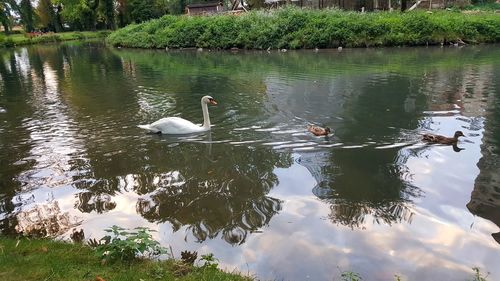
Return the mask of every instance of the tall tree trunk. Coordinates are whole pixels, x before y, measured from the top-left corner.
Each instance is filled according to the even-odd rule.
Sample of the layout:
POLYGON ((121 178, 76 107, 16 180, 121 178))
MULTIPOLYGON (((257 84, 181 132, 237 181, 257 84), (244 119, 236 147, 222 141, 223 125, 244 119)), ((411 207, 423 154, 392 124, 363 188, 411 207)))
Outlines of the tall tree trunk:
POLYGON ((10 20, 11 15, 11 11, 12 9, 17 7, 17 5, 15 1, 7 0, 3 0, 0 4, 0 21, 4 29, 5 34, 9 34, 11 27, 11 18, 10 20))
POLYGON ((90 0, 88 0, 89 2, 89 6, 91 10, 90 23, 91 27, 89 28, 93 31, 96 31, 96 17, 97 9, 99 5, 99 0, 94 0, 93 3, 90 3, 90 0))
POLYGON ((106 25, 107 29, 115 29, 115 17, 114 0, 105 0, 105 7, 106 25))
POLYGON ((403 12, 407 10, 407 0, 401 0, 401 11, 403 12))
POLYGON ((26 32, 33 32, 34 28, 34 14, 32 5, 30 0, 22 0, 20 4, 20 10, 19 10, 21 17, 21 21, 23 22, 24 28, 26 32))
POLYGON ((3 20, 2 21, 2 25, 4 29, 4 33, 7 34, 9 34, 9 23, 7 21, 3 20))
POLYGON ((118 27, 121 27, 119 28, 126 26, 129 22, 127 18, 127 1, 125 0, 117 0, 117 13, 118 27))
POLYGON ((55 14, 54 25, 55 31, 56 33, 59 32, 63 31, 62 22, 61 16, 62 6, 61 4, 58 4, 56 8, 55 14))

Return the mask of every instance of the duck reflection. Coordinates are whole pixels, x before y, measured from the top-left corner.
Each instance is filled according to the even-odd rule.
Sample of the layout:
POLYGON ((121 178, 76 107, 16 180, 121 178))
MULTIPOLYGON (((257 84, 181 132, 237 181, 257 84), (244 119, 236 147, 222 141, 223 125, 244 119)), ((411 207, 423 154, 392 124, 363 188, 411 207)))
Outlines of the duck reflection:
POLYGON ((454 152, 459 152, 465 149, 460 147, 456 144, 454 144, 453 143, 452 148, 454 152))

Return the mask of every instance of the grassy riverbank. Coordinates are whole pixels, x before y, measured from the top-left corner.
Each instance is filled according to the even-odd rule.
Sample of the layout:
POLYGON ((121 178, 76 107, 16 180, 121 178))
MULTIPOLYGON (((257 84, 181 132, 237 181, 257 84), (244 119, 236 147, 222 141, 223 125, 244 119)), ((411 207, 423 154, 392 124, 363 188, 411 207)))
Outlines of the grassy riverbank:
POLYGON ((96 32, 86 31, 84 32, 73 32, 51 33, 46 33, 38 35, 31 35, 23 33, 7 35, 0 33, 0 47, 10 47, 22 45, 26 45, 42 43, 50 43, 64 41, 77 40, 99 38, 103 38, 109 35, 109 31, 100 31, 96 32))
MULTIPOLYGON (((251 281, 255 279, 237 274, 223 272, 212 265, 206 266, 193 266, 184 264, 180 261, 175 260, 157 261, 141 259, 129 262, 119 261, 103 265, 93 249, 85 245, 42 239, 33 239, 23 238, 19 240, 0 236, 0 280, 10 281, 61 280, 70 281, 74 280, 103 281, 134 281, 141 280, 146 281, 150 280, 177 281, 251 281)), ((365 280, 358 273, 350 271, 339 271, 338 280, 348 281, 359 280, 365 280)), ((471 276, 467 281, 487 281, 487 273, 482 272, 478 267, 472 267, 471 276)), ((396 273, 394 280, 402 280, 396 273)))
POLYGON ((229 280, 253 280, 250 278, 223 272, 213 267, 208 267, 184 265, 180 261, 170 260, 163 261, 139 260, 128 262, 119 261, 103 265, 93 249, 85 245, 60 242, 56 241, 24 238, 20 240, 0 237, 0 280, 11 281, 48 280, 114 280, 145 280, 218 280, 222 281, 229 280))
POLYGON ((112 33, 107 40, 110 45, 139 48, 180 48, 195 47, 228 49, 233 47, 251 49, 284 48, 290 49, 309 48, 359 47, 448 44, 462 41, 468 43, 500 42, 500 16, 494 12, 480 11, 473 13, 446 11, 437 11, 430 13, 419 11, 404 13, 392 12, 363 13, 334 10, 315 10, 292 8, 285 8, 272 11, 256 11, 237 16, 231 15, 222 15, 202 17, 174 16, 167 16, 141 24, 133 24, 112 33))

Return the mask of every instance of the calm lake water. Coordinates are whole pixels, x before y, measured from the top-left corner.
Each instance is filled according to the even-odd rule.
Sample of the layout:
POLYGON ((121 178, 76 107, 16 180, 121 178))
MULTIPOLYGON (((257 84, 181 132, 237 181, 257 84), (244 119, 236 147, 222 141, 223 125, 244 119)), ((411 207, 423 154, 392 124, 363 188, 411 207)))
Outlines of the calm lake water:
POLYGON ((201 254, 214 253, 223 268, 257 276, 260 280, 338 280, 342 271, 355 271, 366 280, 393 280, 396 273, 403 280, 472 280, 472 267, 479 267, 489 280, 500 280, 500 49, 498 45, 434 48, 358 49, 277 52, 235 52, 157 51, 110 49, 96 43, 73 43, 0 50, 0 230, 5 233, 26 233, 67 238, 73 229, 83 228, 87 238, 101 238, 106 228, 115 224, 124 227, 146 226, 158 231, 153 235, 166 246, 170 245, 177 258, 182 250, 196 250, 201 254), (200 97, 211 94, 220 104, 209 108, 213 127, 211 133, 182 137, 171 137, 147 134, 136 126, 168 116, 178 116, 201 123, 200 97), (458 129, 466 135, 456 147, 424 144, 419 140, 424 132, 452 135, 458 129), (315 137, 306 131, 307 124, 330 126, 334 133, 329 137, 315 137))

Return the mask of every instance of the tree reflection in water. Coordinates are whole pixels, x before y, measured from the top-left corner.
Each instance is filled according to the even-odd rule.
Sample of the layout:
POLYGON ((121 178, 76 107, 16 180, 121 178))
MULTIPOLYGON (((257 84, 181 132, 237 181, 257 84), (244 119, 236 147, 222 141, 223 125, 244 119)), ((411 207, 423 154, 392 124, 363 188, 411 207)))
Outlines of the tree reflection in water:
POLYGON ((16 214, 15 219, 17 223, 15 227, 17 233, 29 236, 41 237, 54 236, 60 235, 72 228, 80 224, 82 220, 74 216, 72 216, 67 212, 62 212, 57 201, 53 201, 45 204, 37 204, 28 210, 22 211, 16 214))
MULTIPOLYGON (((282 207, 281 200, 268 196, 271 189, 279 183, 274 168, 291 166, 291 152, 274 150, 261 142, 289 142, 309 140, 307 135, 288 133, 286 129, 302 128, 308 121, 331 125, 335 130, 334 137, 352 148, 315 146, 315 152, 301 152, 300 164, 306 166, 318 183, 312 193, 329 205, 331 222, 355 228, 365 226, 370 218, 376 223, 392 224, 412 221, 412 201, 422 193, 413 183, 405 163, 409 154, 419 153, 419 149, 399 148, 374 149, 381 144, 400 142, 401 130, 415 131, 423 127, 422 112, 429 110, 453 110, 457 95, 442 95, 446 89, 435 90, 437 84, 447 88, 451 83, 442 83, 448 72, 436 76, 433 68, 465 62, 478 63, 475 53, 443 56, 442 50, 405 51, 391 56, 379 51, 353 52, 349 54, 300 52, 283 54, 247 54, 243 56, 218 53, 137 52, 129 50, 110 50, 81 46, 35 46, 24 51, 6 51, 0 63, 2 116, 7 121, 0 130, 0 148, 3 153, 0 184, 5 187, 0 194, 0 230, 11 229, 18 224, 16 215, 30 205, 22 195, 36 189, 45 188, 71 193, 72 206, 81 212, 102 214, 132 202, 138 213, 151 222, 169 222, 176 229, 186 229, 199 241, 219 237, 232 244, 244 243, 249 233, 265 226, 282 207), (206 91, 222 101, 212 115, 214 139, 224 143, 214 143, 204 135, 188 141, 143 134, 135 125, 165 116, 180 116, 199 121, 199 97, 206 91), (56 172, 64 179, 49 185, 28 177, 41 169, 49 180, 56 172), (37 159, 48 154, 47 142, 58 148, 62 142, 67 149, 59 150, 60 157, 43 161, 37 159), (33 126, 25 126, 27 120, 47 122, 33 140, 33 126), (120 193, 130 192, 132 201, 122 200, 120 193), (422 64, 410 67, 416 57, 422 58, 422 64), (70 120, 62 131, 59 120, 70 120), (32 95, 34 89, 52 95, 32 95), (446 104, 441 108, 431 108, 428 104, 446 104), (237 146, 228 141, 253 144, 237 146), (278 134, 271 133, 282 128, 287 128, 278 134), (427 81, 434 76, 436 85, 427 81), (433 91, 435 96, 424 96, 433 91), (254 125, 264 130, 253 130, 254 125)), ((481 175, 476 184, 478 193, 482 188, 483 176, 489 176, 488 187, 493 188, 495 167, 496 152, 482 160, 481 175)), ((494 214, 492 210, 482 211, 476 208, 470 211, 480 215, 494 214)), ((458 89, 452 87, 449 93, 456 93, 458 89)), ((489 137, 490 142, 500 138, 494 136, 489 137)), ((499 204, 488 204, 496 210, 499 204)))
MULTIPOLYGON (((137 212, 152 222, 171 222, 176 230, 185 225, 197 240, 201 241, 219 234, 230 243, 243 243, 248 233, 264 226, 281 208, 281 201, 265 195, 279 182, 273 171, 275 167, 288 167, 291 163, 290 153, 278 153, 269 148, 237 146, 226 144, 213 144, 213 149, 209 147, 211 139, 193 140, 184 143, 182 139, 167 139, 163 137, 147 136, 135 129, 135 125, 148 118, 178 113, 161 102, 167 97, 176 104, 175 110, 198 117, 199 96, 185 94, 186 88, 193 87, 189 92, 196 92, 202 89, 210 92, 223 93, 218 95, 229 108, 234 97, 225 87, 234 87, 231 81, 235 79, 239 90, 244 89, 237 77, 232 79, 232 72, 220 74, 225 83, 208 83, 213 79, 202 76, 185 83, 185 79, 178 79, 174 72, 167 72, 157 76, 163 90, 151 89, 151 93, 140 85, 150 78, 151 73, 139 71, 130 74, 125 61, 109 52, 91 48, 84 48, 62 45, 55 48, 38 47, 28 51, 29 59, 25 61, 33 64, 34 70, 43 77, 43 65, 47 65, 56 70, 53 75, 58 81, 57 101, 64 105, 55 109, 64 109, 65 118, 74 120, 70 129, 78 140, 78 151, 69 153, 65 186, 70 190, 74 188, 75 208, 81 212, 101 214, 116 209, 119 193, 129 191, 142 197, 137 202, 137 212), (167 112, 147 112, 149 116, 143 116, 142 106, 154 103, 156 108, 166 108, 167 112), (131 88, 139 89, 137 94, 131 88), (37 50, 44 52, 42 57, 37 50)), ((14 207, 11 200, 21 183, 9 184, 8 197, 0 201, 0 209, 8 215, 2 219, 3 229, 15 224, 14 207)), ((256 102, 237 109, 244 116, 260 116, 260 108, 256 102)), ((24 84, 21 76, 9 80, 13 89, 8 92, 17 93, 22 87, 13 83, 24 84)), ((39 106, 33 109, 27 105, 28 109, 17 110, 29 117, 32 110, 47 111, 45 107, 39 106)), ((18 76, 22 71, 15 70, 16 58, 11 55, 13 73, 18 76)), ((0 66, 1 76, 10 75, 10 70, 0 66)), ((217 133, 219 138, 230 138, 225 130, 217 133)), ((11 179, 20 179, 19 172, 13 170, 11 179)), ((5 134, 17 139, 23 132, 5 134)), ((260 81, 248 83, 248 88, 253 89, 255 84, 261 85, 260 81)), ((13 122, 15 131, 24 126, 13 122)), ((30 147, 26 147, 26 154, 30 155, 30 147)), ((13 139, 1 143, 15 143, 13 139)), ((18 167, 12 163, 8 163, 8 167, 18 167)), ((7 114, 17 112, 10 108, 7 114)), ((216 117, 214 113, 214 123, 218 123, 216 117)), ((18 159, 16 155, 7 159, 18 159)), ((9 89, 10 83, 3 86, 9 89)), ((223 116, 218 119, 228 119, 223 116)))
MULTIPOLYGON (((474 187, 471 193, 470 201, 466 205, 470 212, 491 221, 500 227, 500 189, 499 185, 500 179, 500 114, 500 100, 491 93, 490 107, 487 114, 488 118, 486 122, 482 140, 481 149, 482 157, 477 164, 480 171, 474 182, 474 187)), ((500 244, 500 232, 496 232, 491 234, 496 242, 500 244)))
POLYGON ((112 197, 108 194, 89 192, 81 192, 77 194, 78 199, 75 204, 75 207, 80 211, 84 213, 89 213, 93 211, 99 213, 103 213, 111 210, 116 207, 116 203, 112 201, 112 197))
POLYGON ((352 228, 362 228, 366 223, 366 219, 371 217, 374 223, 384 223, 389 224, 403 222, 411 222, 413 214, 411 208, 413 199, 422 195, 420 189, 411 184, 407 169, 404 165, 404 156, 398 155, 398 149, 392 149, 394 157, 388 152, 371 148, 359 148, 355 149, 342 149, 336 150, 330 154, 323 154, 324 161, 321 161, 317 154, 302 155, 300 163, 306 167, 316 179, 318 183, 313 189, 313 193, 322 200, 329 203, 331 212, 328 217, 333 223, 345 225, 352 228))
POLYGON ((240 244, 244 242, 249 232, 255 231, 269 223, 271 217, 281 210, 281 200, 265 195, 279 182, 273 171, 275 167, 289 167, 292 159, 288 153, 275 153, 270 148, 258 147, 235 146, 224 144, 206 144, 211 153, 207 153, 203 144, 184 143, 170 150, 165 150, 161 158, 168 159, 168 173, 151 173, 138 176, 137 180, 142 183, 136 192, 144 195, 137 201, 137 211, 148 220, 154 222, 170 222, 176 230, 185 225, 199 242, 215 237, 221 233, 224 240, 232 244, 240 244), (207 161, 204 156, 212 160, 207 161))
POLYGON ((404 221, 410 223, 413 215, 412 206, 415 197, 421 196, 421 189, 411 184, 411 176, 405 164, 407 158, 404 153, 411 153, 403 147, 390 147, 396 143, 408 145, 416 141, 403 133, 407 131, 412 131, 418 127, 418 111, 426 99, 420 94, 411 94, 407 89, 416 83, 410 78, 375 73, 368 75, 359 75, 352 77, 339 76, 333 79, 307 85, 303 89, 290 86, 289 92, 293 92, 286 104, 280 105, 281 99, 276 101, 281 111, 290 109, 292 116, 307 116, 326 124, 333 124, 334 130, 333 139, 343 145, 331 149, 301 154, 299 164, 305 166, 316 180, 317 184, 313 189, 313 193, 319 198, 328 203, 331 211, 329 217, 332 222, 354 228, 365 227, 367 219, 371 217, 375 223, 393 224, 404 221), (313 94, 317 92, 328 93, 328 98, 333 102, 325 102, 325 96, 313 94), (414 110, 404 106, 408 99, 412 100, 414 110), (334 90, 345 84, 351 85, 342 91, 334 90), (391 87, 386 86, 388 76, 391 81, 391 87), (382 144, 387 145, 382 149, 377 148, 382 144), (307 99, 308 103, 300 102, 307 99))

